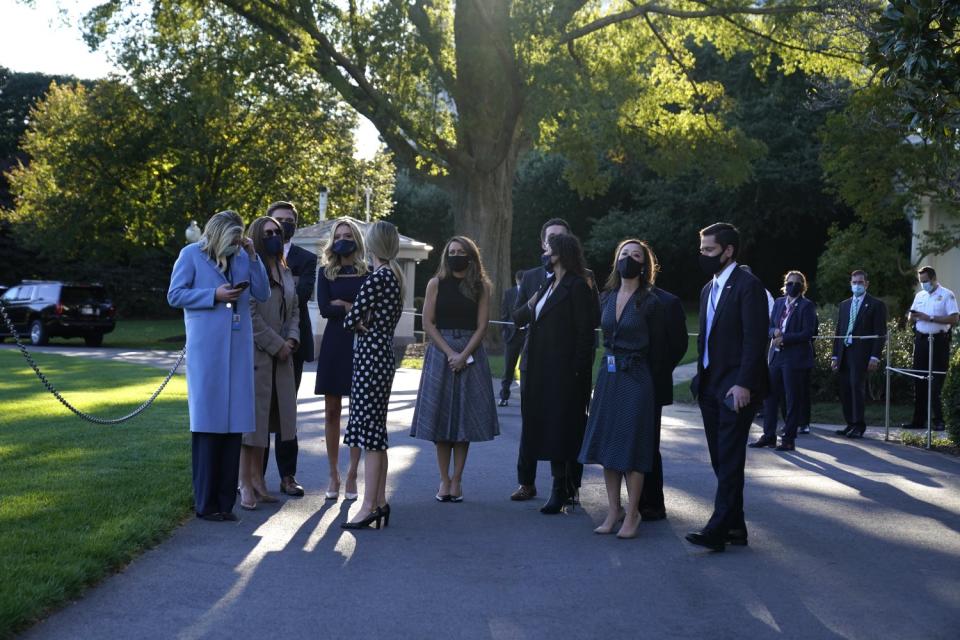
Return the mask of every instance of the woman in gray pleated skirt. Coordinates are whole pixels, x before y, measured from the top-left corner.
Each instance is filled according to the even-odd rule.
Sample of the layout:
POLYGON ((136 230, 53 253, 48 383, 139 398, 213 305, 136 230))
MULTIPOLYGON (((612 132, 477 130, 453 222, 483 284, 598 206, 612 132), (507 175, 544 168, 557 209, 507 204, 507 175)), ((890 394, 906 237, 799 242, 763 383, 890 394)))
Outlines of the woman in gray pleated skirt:
POLYGON ((430 343, 427 347, 411 430, 411 436, 435 442, 441 483, 435 499, 442 502, 459 502, 463 500, 462 477, 470 442, 492 440, 499 432, 490 368, 482 344, 486 331, 489 313, 490 287, 477 247, 469 238, 457 236, 447 242, 437 274, 428 283, 424 300, 423 325, 430 343), (450 472, 451 453, 453 458, 453 473, 450 472))

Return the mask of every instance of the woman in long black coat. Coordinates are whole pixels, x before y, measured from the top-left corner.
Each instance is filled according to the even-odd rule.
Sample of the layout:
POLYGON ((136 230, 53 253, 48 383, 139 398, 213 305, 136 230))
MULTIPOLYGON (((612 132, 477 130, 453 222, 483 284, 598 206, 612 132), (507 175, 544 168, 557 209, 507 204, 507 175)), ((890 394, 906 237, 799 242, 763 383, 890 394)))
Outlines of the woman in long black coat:
POLYGON ((574 497, 579 481, 577 458, 583 439, 590 396, 597 308, 594 291, 584 277, 585 267, 581 244, 574 235, 551 236, 544 259, 549 276, 535 296, 515 312, 514 319, 518 325, 528 324, 526 379, 521 402, 522 426, 522 448, 537 460, 550 460, 554 486, 550 498, 540 511, 547 514, 559 513, 568 499, 574 497))

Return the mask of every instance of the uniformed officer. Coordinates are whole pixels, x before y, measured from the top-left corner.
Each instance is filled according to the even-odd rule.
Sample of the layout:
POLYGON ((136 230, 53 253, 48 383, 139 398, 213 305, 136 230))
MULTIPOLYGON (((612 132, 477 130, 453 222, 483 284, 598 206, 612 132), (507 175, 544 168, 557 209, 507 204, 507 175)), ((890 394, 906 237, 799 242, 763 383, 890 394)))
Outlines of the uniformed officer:
MULTIPOLYGON (((913 369, 927 371, 929 363, 930 336, 933 336, 933 371, 945 372, 948 366, 952 330, 960 318, 960 312, 955 294, 938 283, 936 271, 931 266, 924 266, 917 271, 921 289, 916 295, 909 312, 909 321, 915 324, 914 333, 913 369)), ((905 428, 925 428, 927 420, 927 379, 915 379, 915 403, 912 424, 901 425, 905 428)), ((931 406, 933 429, 944 430, 944 420, 940 395, 946 374, 934 374, 933 378, 931 406)))

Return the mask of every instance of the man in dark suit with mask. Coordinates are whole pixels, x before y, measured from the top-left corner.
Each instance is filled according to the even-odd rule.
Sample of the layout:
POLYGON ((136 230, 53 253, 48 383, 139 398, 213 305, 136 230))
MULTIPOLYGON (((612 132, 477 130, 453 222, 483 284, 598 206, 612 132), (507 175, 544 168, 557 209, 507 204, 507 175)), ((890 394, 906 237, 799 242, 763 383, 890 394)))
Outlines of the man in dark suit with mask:
POLYGON ((835 335, 844 337, 834 339, 831 368, 839 373, 841 398, 846 426, 835 433, 852 438, 862 437, 866 427, 864 415, 867 372, 879 369, 886 333, 887 310, 883 302, 867 293, 869 282, 863 269, 851 272, 851 289, 853 296, 840 303, 835 335), (879 338, 856 339, 856 336, 879 336, 879 338))
POLYGON ((499 406, 503 407, 507 406, 510 396, 510 388, 514 380, 516 367, 525 339, 525 329, 516 327, 512 321, 512 315, 519 305, 520 284, 524 273, 521 269, 515 273, 515 286, 507 289, 503 292, 501 304, 501 321, 507 324, 501 325, 501 334, 504 344, 504 371, 501 386, 499 406))
MULTIPOLYGON (((298 215, 294 205, 290 202, 278 201, 268 206, 267 215, 277 220, 283 229, 284 239, 284 256, 294 278, 299 307, 301 345, 293 354, 295 384, 298 390, 300 384, 304 363, 314 361, 314 343, 312 325, 308 309, 308 303, 312 296, 316 282, 317 266, 317 255, 292 243, 292 239, 296 232, 298 215)), ((297 468, 298 442, 296 438, 284 442, 277 433, 275 441, 275 456, 281 481, 280 491, 290 496, 304 496, 304 490, 295 477, 297 468)), ((264 460, 264 472, 268 463, 269 447, 268 443, 264 460)))
POLYGON ((700 331, 698 341, 698 372, 690 387, 700 406, 712 467, 718 480, 713 512, 705 527, 685 537, 690 543, 723 552, 727 543, 746 545, 747 537, 743 506, 744 473, 747 436, 758 406, 766 392, 768 374, 766 364, 768 309, 765 289, 756 277, 737 267, 740 238, 737 228, 727 223, 716 223, 700 230, 700 266, 711 279, 703 288, 700 299, 700 331))
POLYGON ((653 378, 655 399, 657 410, 654 467, 651 472, 646 473, 639 504, 642 521, 654 521, 666 518, 666 514, 663 491, 663 474, 662 459, 659 449, 663 406, 673 404, 673 371, 686 353, 688 345, 688 337, 685 312, 678 297, 655 286, 651 290, 659 300, 665 310, 667 333, 667 344, 661 347, 659 357, 651 360, 651 371, 653 378))

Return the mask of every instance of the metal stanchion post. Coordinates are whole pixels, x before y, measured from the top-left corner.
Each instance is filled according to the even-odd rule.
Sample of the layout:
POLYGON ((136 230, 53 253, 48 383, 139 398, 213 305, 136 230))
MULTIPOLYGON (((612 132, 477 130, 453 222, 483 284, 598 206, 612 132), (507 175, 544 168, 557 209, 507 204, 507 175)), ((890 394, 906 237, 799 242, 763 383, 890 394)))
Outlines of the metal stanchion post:
POLYGON ((890 420, 891 390, 891 347, 888 334, 886 345, 885 392, 885 435, 884 440, 889 442, 890 420))
POLYGON ((933 360, 934 338, 933 333, 928 336, 928 348, 927 393, 927 437, 926 448, 930 449, 932 445, 932 417, 931 413, 932 407, 933 366, 933 360))

